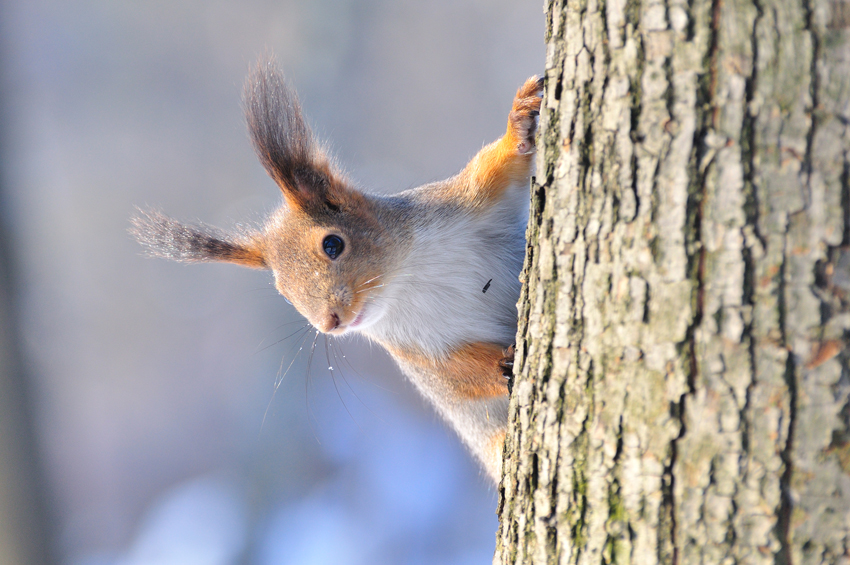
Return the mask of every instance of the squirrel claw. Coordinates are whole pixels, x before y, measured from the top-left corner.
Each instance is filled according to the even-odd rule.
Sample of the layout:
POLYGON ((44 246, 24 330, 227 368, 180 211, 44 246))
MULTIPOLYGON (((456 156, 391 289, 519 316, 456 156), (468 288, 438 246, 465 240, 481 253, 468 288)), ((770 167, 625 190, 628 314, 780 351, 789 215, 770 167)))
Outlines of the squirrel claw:
POLYGON ((503 351, 504 357, 498 361, 498 366, 502 372, 502 376, 507 379, 507 384, 509 393, 512 391, 513 382, 514 378, 513 374, 515 349, 513 345, 503 351))

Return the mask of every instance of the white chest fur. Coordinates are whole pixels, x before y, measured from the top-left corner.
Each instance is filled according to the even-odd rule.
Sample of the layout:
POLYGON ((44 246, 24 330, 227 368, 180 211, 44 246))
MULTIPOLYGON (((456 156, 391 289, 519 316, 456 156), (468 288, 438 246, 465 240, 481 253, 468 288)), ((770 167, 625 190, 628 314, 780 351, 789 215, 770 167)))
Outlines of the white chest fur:
POLYGON ((381 318, 362 331, 368 336, 385 343, 393 343, 401 347, 412 346, 437 358, 465 343, 484 342, 509 346, 515 339, 517 311, 516 305, 520 292, 519 276, 525 251, 525 232, 528 215, 528 188, 524 185, 509 188, 498 203, 488 210, 471 212, 457 209, 443 209, 417 214, 412 233, 413 239, 410 251, 400 265, 388 276, 382 289, 373 299, 383 312, 381 318))

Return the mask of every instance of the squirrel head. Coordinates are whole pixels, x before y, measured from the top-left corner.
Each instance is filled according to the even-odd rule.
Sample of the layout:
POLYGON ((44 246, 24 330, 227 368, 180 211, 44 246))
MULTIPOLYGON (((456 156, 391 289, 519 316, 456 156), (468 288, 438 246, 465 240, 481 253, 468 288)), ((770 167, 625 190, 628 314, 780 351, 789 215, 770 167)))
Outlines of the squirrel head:
POLYGON ((186 262, 223 261, 273 271, 276 289, 313 325, 322 332, 339 334, 368 327, 380 318, 382 311, 381 301, 375 300, 401 249, 397 236, 389 233, 378 201, 356 190, 333 165, 326 152, 314 139, 303 117, 297 97, 285 84, 273 61, 262 61, 250 75, 246 83, 243 100, 251 139, 260 162, 282 191, 284 203, 266 222, 262 229, 229 233, 204 225, 185 225, 156 211, 144 211, 132 221, 131 232, 153 255, 186 262))
MULTIPOLYGON (((320 331, 337 334, 364 327, 376 321, 380 313, 372 300, 383 285, 383 278, 393 261, 389 248, 391 239, 379 221, 372 202, 359 192, 342 184, 336 176, 329 176, 328 182, 297 190, 310 192, 319 187, 306 203, 297 203, 287 197, 287 203, 271 216, 264 227, 262 240, 264 263, 274 272, 276 289, 320 331)), ((286 196, 290 188, 282 188, 286 196)))

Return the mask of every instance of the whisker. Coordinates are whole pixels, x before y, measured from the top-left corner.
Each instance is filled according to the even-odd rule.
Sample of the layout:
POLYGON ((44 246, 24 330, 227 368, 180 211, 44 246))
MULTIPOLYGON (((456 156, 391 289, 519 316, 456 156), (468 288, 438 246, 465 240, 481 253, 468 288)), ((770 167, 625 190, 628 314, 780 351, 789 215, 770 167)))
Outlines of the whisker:
POLYGON ((380 274, 364 282, 357 286, 363 286, 375 280, 384 276, 385 276, 385 272, 384 274, 380 274))
MULTIPOLYGON (((364 287, 370 283, 380 278, 388 275, 399 276, 413 276, 411 275, 401 275, 390 273, 384 273, 376 276, 363 282, 358 284, 355 288, 355 292, 364 287)), ((370 288, 376 288, 383 285, 383 282, 381 285, 377 285, 370 288)))
MULTIPOLYGON (((331 352, 335 360, 339 365, 341 375, 346 385, 358 401, 376 418, 383 423, 385 423, 383 419, 382 419, 362 400, 351 385, 347 380, 342 370, 342 366, 339 363, 339 358, 337 354, 337 350, 333 348, 333 339, 330 340, 331 348, 331 352)), ((356 372, 347 360, 340 350, 339 353, 352 370, 356 372)))
POLYGON ((318 420, 310 407, 309 400, 309 394, 311 378, 311 370, 313 358, 318 337, 320 332, 317 329, 311 346, 310 355, 308 359, 305 382, 305 399, 308 415, 308 421, 313 432, 316 440, 319 445, 321 444, 317 431, 313 424, 312 417, 318 425, 318 420))
POLYGON ((363 431, 359 424, 353 416, 351 412, 348 408, 342 396, 334 376, 334 370, 330 360, 329 348, 328 343, 328 336, 326 335, 324 336, 325 342, 325 347, 326 359, 328 363, 328 369, 330 373, 331 380, 339 398, 343 405, 350 418, 351 418, 361 431, 363 431))
MULTIPOLYGON (((293 356, 292 360, 286 370, 281 377, 280 370, 279 370, 275 384, 275 391, 279 387, 287 373, 294 363, 301 351, 303 350, 304 344, 309 336, 309 328, 307 328, 300 342, 297 342, 295 345, 298 345, 298 350, 293 356)), ((281 369, 287 355, 289 355, 294 349, 294 345, 281 360, 281 369)))
MULTIPOLYGON (((306 328, 312 326, 308 323, 304 323, 301 321, 304 324, 293 332, 282 338, 260 349, 256 350, 253 354, 255 355, 280 343, 288 339, 306 328)), ((262 341, 258 346, 262 345, 262 341)))
POLYGON ((299 319, 286 322, 274 328, 274 329, 270 331, 273 332, 287 326, 299 323, 305 323, 306 321, 307 320, 302 317, 299 318, 299 319))
MULTIPOLYGON (((370 385, 390 393, 396 394, 398 392, 383 386, 371 379, 365 376, 357 370, 347 358, 347 356, 342 352, 341 345, 339 351, 343 361, 361 380, 370 385)), ((368 346, 372 349, 375 344, 371 341, 367 341, 368 346)))
MULTIPOLYGON (((293 351, 295 347, 293 347, 282 357, 278 372, 275 379, 272 395, 268 403, 261 422, 260 433, 261 433, 270 408, 279 388, 298 356, 298 353, 294 354, 290 363, 285 372, 281 375, 282 368, 287 355, 293 351)), ((299 352, 303 349, 303 345, 309 333, 309 329, 305 334, 300 343, 299 352)), ((297 341, 295 345, 299 345, 297 341)))
POLYGON ((368 292, 377 288, 380 288, 385 286, 383 283, 382 284, 376 285, 370 287, 355 291, 354 294, 360 294, 358 293, 368 292))

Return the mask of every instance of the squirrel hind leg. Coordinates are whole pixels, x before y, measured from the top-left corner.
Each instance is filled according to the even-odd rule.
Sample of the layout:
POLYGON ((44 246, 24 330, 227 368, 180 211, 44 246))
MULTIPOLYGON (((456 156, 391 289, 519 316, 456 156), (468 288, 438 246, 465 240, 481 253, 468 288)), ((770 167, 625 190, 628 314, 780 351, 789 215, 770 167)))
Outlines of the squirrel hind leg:
POLYGON ((543 79, 533 76, 526 81, 518 90, 514 99, 508 122, 508 134, 514 138, 516 145, 517 152, 521 154, 531 153, 535 147, 535 136, 542 99, 543 79))

